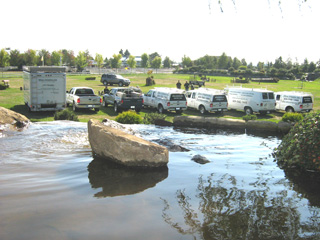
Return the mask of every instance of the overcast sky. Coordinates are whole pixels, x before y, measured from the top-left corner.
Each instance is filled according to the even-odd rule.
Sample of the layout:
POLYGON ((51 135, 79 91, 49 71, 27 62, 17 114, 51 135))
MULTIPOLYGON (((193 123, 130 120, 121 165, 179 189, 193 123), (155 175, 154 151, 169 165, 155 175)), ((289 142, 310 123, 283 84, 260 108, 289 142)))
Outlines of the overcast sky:
POLYGON ((147 53, 159 52, 163 59, 167 56, 178 63, 185 54, 193 60, 206 55, 220 56, 224 52, 230 57, 245 58, 247 62, 255 64, 259 61, 272 61, 281 56, 285 62, 288 58, 301 63, 306 58, 310 61, 316 62, 320 59, 319 38, 320 0, 309 0, 299 7, 300 0, 282 0, 281 9, 278 5, 278 0, 234 0, 236 5, 230 0, 223 0, 223 12, 221 12, 218 0, 95 0, 88 1, 80 0, 57 0, 53 1, 43 0, 1 0, 1 27, 0 48, 18 49, 21 53, 31 49, 37 50, 45 49, 51 52, 55 50, 66 49, 76 52, 88 50, 93 57, 98 53, 109 58, 121 49, 128 49, 131 54, 137 56, 147 53))

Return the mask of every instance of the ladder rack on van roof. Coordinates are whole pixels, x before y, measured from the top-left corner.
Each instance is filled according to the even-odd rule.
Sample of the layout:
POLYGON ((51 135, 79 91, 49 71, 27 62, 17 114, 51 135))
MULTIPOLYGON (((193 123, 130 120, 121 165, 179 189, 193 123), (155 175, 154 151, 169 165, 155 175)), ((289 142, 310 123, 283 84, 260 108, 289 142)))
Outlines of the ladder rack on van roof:
POLYGON ((198 92, 204 91, 202 92, 209 91, 224 91, 222 90, 210 88, 199 88, 192 91, 200 91, 198 92))
POLYGON ((262 88, 264 87, 258 88, 250 88, 242 87, 242 85, 240 86, 233 86, 229 87, 228 84, 225 89, 233 88, 244 89, 251 89, 252 91, 255 90, 260 90, 258 91, 263 90, 265 90, 270 91, 266 88, 262 88))
POLYGON ((165 87, 156 87, 153 89, 160 91, 162 90, 165 91, 180 93, 182 93, 185 91, 182 89, 173 88, 165 87))
POLYGON ((282 93, 294 95, 295 94, 299 94, 299 95, 303 94, 307 94, 312 95, 312 93, 310 92, 294 91, 281 91, 277 92, 274 93, 282 93))

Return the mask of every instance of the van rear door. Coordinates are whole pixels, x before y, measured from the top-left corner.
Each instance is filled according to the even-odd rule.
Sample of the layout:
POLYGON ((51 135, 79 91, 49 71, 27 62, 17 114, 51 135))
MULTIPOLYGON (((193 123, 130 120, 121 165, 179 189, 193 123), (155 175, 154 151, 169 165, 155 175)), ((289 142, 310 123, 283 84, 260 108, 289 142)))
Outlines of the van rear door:
POLYGON ((275 109, 275 102, 274 93, 272 92, 262 92, 262 100, 259 107, 260 107, 260 110, 265 111, 274 111, 275 109))
POLYGON ((180 108, 184 108, 188 107, 186 105, 186 99, 185 94, 181 93, 173 93, 171 94, 170 95, 170 100, 169 98, 170 106, 171 107, 167 106, 170 108, 174 108, 180 110, 180 108))
POLYGON ((212 104, 213 102, 213 108, 218 109, 225 109, 229 106, 228 105, 227 99, 225 95, 213 95, 212 104))

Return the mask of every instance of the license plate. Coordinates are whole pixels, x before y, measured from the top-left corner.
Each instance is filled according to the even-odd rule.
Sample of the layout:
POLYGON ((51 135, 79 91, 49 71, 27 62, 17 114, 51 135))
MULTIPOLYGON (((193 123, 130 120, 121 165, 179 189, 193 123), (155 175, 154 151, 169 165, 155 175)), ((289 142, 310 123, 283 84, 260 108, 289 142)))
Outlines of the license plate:
POLYGON ((131 106, 131 109, 134 109, 135 107, 136 106, 131 106))
POLYGON ((88 105, 88 108, 93 107, 95 106, 93 105, 88 105))
POLYGON ((218 109, 218 111, 221 111, 221 109, 218 109))
POLYGON ((180 110, 180 108, 176 108, 176 110, 180 110))

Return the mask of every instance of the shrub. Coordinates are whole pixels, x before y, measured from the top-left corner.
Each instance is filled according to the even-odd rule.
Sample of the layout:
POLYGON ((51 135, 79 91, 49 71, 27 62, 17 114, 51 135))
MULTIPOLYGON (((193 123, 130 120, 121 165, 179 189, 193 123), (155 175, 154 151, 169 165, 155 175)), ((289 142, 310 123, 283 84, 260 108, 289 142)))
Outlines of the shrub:
POLYGON ((290 131, 283 139, 281 143, 278 147, 274 149, 273 155, 278 163, 280 167, 287 168, 297 168, 303 170, 311 170, 320 171, 320 113, 308 113, 301 121, 296 123, 295 125, 290 131))
POLYGON ((155 121, 158 120, 165 120, 166 116, 165 114, 155 113, 149 113, 145 115, 143 121, 144 124, 155 124, 155 121))
POLYGON ((95 80, 97 78, 95 77, 86 77, 85 80, 95 80))
POLYGON ((155 80, 154 82, 153 76, 146 78, 146 86, 150 86, 155 85, 155 80))
POLYGON ((246 115, 242 117, 243 119, 243 120, 247 121, 252 120, 256 120, 257 118, 258 117, 254 114, 250 114, 252 115, 246 115))
POLYGON ((282 121, 287 122, 298 122, 302 120, 303 119, 303 115, 300 113, 287 112, 289 113, 285 113, 282 118, 282 121))
POLYGON ((79 121, 78 118, 78 116, 72 111, 68 109, 65 109, 61 111, 56 111, 54 115, 54 120, 64 120, 79 121))
POLYGON ((115 119, 118 122, 124 124, 141 124, 142 122, 143 121, 141 116, 135 112, 133 111, 127 111, 118 115, 115 119))

